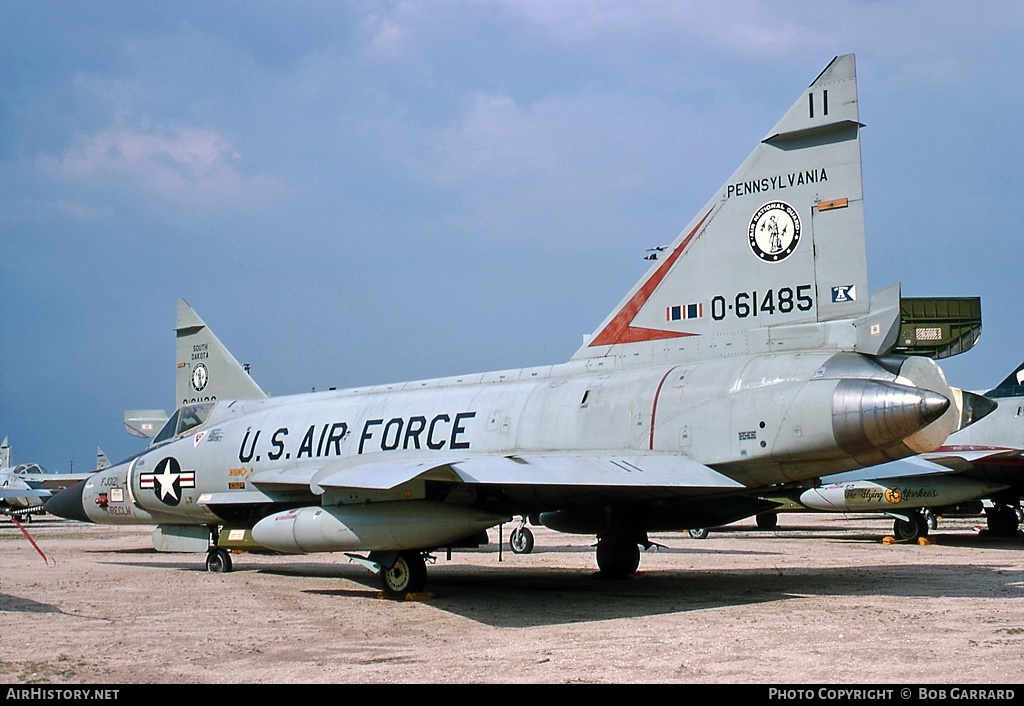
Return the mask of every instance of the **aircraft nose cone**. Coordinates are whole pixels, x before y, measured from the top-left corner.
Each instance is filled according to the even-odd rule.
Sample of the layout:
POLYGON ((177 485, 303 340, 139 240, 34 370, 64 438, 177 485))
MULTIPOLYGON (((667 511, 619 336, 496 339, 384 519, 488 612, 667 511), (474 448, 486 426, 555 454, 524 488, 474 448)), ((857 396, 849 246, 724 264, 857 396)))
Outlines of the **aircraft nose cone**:
POLYGON ((873 380, 848 379, 840 382, 833 396, 833 431, 840 448, 854 456, 870 451, 883 449, 897 444, 942 416, 952 404, 947 397, 929 390, 873 380))
POLYGON ((86 522, 93 521, 85 513, 83 498, 86 481, 83 480, 72 486, 57 493, 45 502, 43 506, 46 512, 62 518, 86 522))
POLYGON ((963 400, 962 405, 960 424, 961 429, 978 421, 989 414, 997 408, 998 404, 996 401, 984 396, 966 391, 962 391, 963 400))

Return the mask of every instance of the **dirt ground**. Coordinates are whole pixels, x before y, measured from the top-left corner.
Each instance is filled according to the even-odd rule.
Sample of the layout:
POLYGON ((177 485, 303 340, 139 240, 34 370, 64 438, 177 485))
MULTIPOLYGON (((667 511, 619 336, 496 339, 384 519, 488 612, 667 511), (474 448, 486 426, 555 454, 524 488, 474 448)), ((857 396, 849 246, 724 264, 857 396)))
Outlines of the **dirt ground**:
POLYGON ((988 539, 974 529, 980 518, 943 518, 926 545, 884 543, 892 522, 872 515, 782 515, 777 531, 760 531, 750 519, 698 541, 680 533, 651 537, 665 547, 644 553, 636 577, 611 581, 597 576, 592 538, 564 535, 535 527, 536 547, 531 554, 514 555, 493 529, 491 546, 438 559, 429 569, 428 594, 406 601, 382 599, 375 576, 338 553, 294 556, 235 553, 232 573, 206 573, 202 555, 156 553, 147 527, 117 528, 39 517, 27 527, 51 563, 47 564, 11 521, 0 519, 0 616, 6 637, 0 656, 0 683, 73 685, 169 683, 603 683, 1007 685, 1024 681, 1024 539, 988 539))

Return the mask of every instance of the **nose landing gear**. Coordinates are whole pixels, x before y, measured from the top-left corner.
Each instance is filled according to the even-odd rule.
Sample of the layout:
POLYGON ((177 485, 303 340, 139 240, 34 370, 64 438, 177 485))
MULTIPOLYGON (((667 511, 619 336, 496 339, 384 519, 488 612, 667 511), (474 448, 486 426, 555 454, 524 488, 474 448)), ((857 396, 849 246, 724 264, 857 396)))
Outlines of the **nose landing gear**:
POLYGON ((227 573, 232 571, 232 563, 230 554, 226 549, 214 547, 209 550, 206 560, 206 569, 208 572, 221 573, 227 573))
POLYGON ((528 554, 534 549, 534 536, 530 529, 526 526, 527 518, 523 517, 518 525, 512 532, 509 539, 509 545, 514 554, 528 554))

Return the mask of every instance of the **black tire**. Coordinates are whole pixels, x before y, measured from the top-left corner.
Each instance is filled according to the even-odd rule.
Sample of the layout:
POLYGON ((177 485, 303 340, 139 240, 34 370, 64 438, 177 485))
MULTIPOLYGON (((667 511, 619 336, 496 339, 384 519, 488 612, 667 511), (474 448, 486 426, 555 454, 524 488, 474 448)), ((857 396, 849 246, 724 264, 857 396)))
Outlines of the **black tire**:
POLYGON ((907 521, 897 518, 894 522, 893 532, 897 540, 905 541, 909 541, 917 538, 918 534, 918 529, 917 524, 911 521, 907 521))
POLYGON ((996 506, 986 509, 987 524, 990 534, 998 536, 1012 536, 1016 534, 1019 527, 1019 522, 1015 511, 1010 506, 996 506))
POLYGON ((755 516, 756 525, 759 529, 766 530, 772 530, 777 528, 778 524, 778 514, 773 512, 759 513, 755 516))
POLYGON ((206 571, 216 573, 227 573, 232 571, 232 561, 229 552, 220 548, 210 549, 207 555, 206 562, 206 571))
POLYGON ((391 568, 382 570, 380 574, 383 591, 386 596, 394 598, 403 597, 410 593, 420 593, 425 588, 427 577, 426 565, 422 555, 417 552, 401 552, 391 568))
POLYGON ((697 529, 692 529, 688 530, 689 536, 694 539, 706 539, 709 534, 709 529, 705 528, 699 528, 697 529))
POLYGON ((602 575, 611 578, 621 578, 634 574, 639 567, 640 555, 639 545, 634 541, 618 537, 605 537, 599 539, 596 552, 597 564, 602 575))
POLYGON ((509 544, 512 551, 517 554, 528 554, 534 549, 534 537, 532 532, 526 527, 518 527, 510 534, 509 544))
POLYGON ((894 523, 894 533, 897 539, 903 541, 911 541, 928 535, 929 531, 928 521, 921 512, 913 512, 909 514, 909 522, 901 519, 896 519, 894 523))

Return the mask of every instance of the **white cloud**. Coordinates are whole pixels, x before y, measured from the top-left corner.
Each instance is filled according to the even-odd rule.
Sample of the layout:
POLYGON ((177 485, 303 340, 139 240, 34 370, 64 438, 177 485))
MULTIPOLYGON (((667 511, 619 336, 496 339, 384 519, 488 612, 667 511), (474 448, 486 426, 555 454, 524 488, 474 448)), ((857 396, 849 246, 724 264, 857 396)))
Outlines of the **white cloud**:
POLYGON ((43 173, 56 180, 82 188, 93 194, 102 193, 111 188, 182 206, 190 206, 260 201, 269 196, 277 187, 274 180, 265 176, 246 176, 238 169, 241 156, 223 136, 212 130, 188 127, 174 127, 158 133, 146 133, 123 129, 108 129, 79 140, 58 158, 40 157, 38 164, 43 173))

